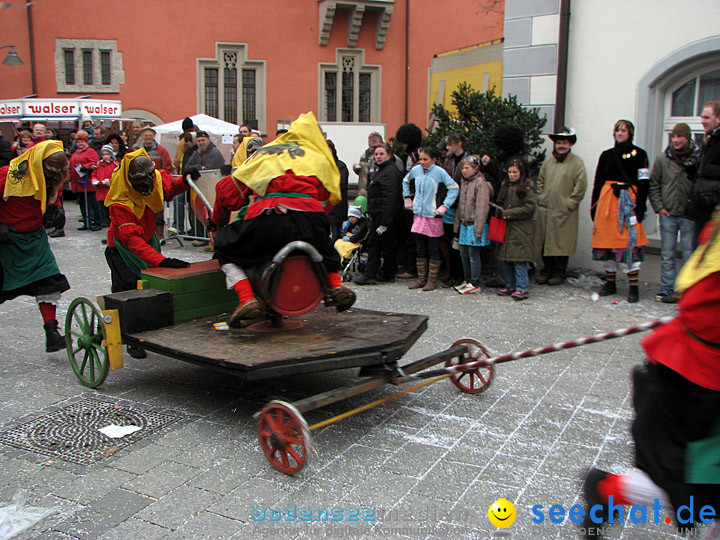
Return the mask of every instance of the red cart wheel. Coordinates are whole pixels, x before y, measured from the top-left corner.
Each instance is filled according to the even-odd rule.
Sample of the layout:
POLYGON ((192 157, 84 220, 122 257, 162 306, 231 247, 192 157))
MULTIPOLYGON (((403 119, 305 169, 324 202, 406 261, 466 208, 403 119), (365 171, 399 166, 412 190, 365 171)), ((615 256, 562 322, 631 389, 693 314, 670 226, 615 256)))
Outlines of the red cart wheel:
POLYGON ((274 468, 285 474, 292 475, 301 470, 307 461, 310 445, 310 437, 307 424, 299 411, 289 404, 281 401, 272 401, 261 410, 258 420, 258 433, 261 447, 267 459, 274 468))
MULTIPOLYGON (((473 394, 481 393, 489 387, 494 377, 494 365, 477 368, 476 370, 456 373, 450 376, 450 379, 455 386, 463 392, 473 394)), ((481 343, 472 339, 462 339, 455 342, 451 347, 456 347, 462 345, 467 345, 467 352, 461 356, 448 359, 445 363, 446 367, 473 362, 478 360, 482 357, 488 358, 492 357, 481 343)))

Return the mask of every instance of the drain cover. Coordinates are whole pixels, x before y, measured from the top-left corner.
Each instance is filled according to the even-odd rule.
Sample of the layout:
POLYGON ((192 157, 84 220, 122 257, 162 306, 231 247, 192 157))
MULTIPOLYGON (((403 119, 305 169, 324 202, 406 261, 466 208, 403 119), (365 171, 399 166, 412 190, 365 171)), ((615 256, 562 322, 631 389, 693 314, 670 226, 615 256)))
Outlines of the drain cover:
POLYGON ((89 398, 70 405, 6 431, 0 433, 0 443, 31 452, 57 458, 80 465, 89 465, 100 460, 164 427, 181 420, 183 416, 150 410, 142 410, 133 405, 113 403, 89 398), (110 425, 127 426, 138 426, 140 430, 121 438, 110 438, 97 430, 110 425))

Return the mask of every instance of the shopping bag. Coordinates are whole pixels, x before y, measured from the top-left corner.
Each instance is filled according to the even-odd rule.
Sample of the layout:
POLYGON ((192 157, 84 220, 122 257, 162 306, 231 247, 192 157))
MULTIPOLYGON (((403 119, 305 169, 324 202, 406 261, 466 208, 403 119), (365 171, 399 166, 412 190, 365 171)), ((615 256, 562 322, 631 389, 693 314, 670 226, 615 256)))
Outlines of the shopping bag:
POLYGON ((493 216, 490 218, 489 227, 487 238, 489 240, 497 242, 502 243, 504 242, 507 225, 506 221, 493 216))

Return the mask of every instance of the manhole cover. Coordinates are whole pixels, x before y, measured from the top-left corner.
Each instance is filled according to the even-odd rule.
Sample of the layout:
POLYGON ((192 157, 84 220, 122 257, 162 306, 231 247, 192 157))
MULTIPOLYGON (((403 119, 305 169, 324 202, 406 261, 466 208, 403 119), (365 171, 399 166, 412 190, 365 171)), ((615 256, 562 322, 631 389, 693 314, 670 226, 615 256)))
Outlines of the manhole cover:
POLYGON ((125 403, 112 403, 90 398, 75 403, 6 431, 0 433, 0 443, 39 454, 55 457, 80 465, 88 465, 100 460, 164 427, 181 420, 183 416, 148 410, 143 410, 125 403), (136 426, 140 429, 129 435, 119 438, 110 438, 98 430, 110 425, 123 426, 136 426))

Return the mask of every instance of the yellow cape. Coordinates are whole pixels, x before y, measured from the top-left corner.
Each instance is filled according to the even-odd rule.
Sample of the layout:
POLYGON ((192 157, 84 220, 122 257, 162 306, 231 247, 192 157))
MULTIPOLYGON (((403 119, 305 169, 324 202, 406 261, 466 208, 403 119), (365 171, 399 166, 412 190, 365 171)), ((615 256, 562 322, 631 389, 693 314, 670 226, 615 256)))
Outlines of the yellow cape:
POLYGON ((243 164, 243 163, 247 158, 247 144, 253 139, 259 137, 249 136, 243 138, 240 145, 234 155, 232 161, 232 167, 236 168, 243 164))
POLYGON ((120 204, 129 208, 138 218, 142 217, 145 211, 145 207, 148 206, 156 213, 163 210, 164 201, 162 179, 159 171, 155 169, 155 187, 152 193, 147 196, 143 196, 133 188, 128 178, 128 169, 130 161, 136 157, 141 156, 148 157, 147 153, 143 147, 125 155, 119 165, 112 174, 109 191, 106 196, 105 204, 108 208, 111 204, 120 204))
POLYGON ((713 273, 720 271, 720 205, 715 210, 711 219, 706 226, 711 227, 709 238, 707 243, 701 245, 696 249, 691 257, 682 268, 676 280, 675 287, 675 292, 683 292, 704 278, 713 273))
POLYGON ((261 148, 234 171, 233 177, 242 182, 259 195, 264 196, 267 191, 268 184, 275 178, 284 174, 289 170, 300 176, 312 176, 317 177, 330 194, 330 203, 335 204, 341 200, 340 183, 340 174, 330 149, 312 111, 299 116, 292 124, 289 130, 261 148))
POLYGON ((47 193, 42 161, 47 157, 55 153, 64 151, 62 141, 54 140, 48 140, 36 144, 27 151, 10 162, 7 179, 3 196, 6 201, 10 196, 22 197, 33 196, 36 200, 40 201, 43 213, 46 211, 47 193))

